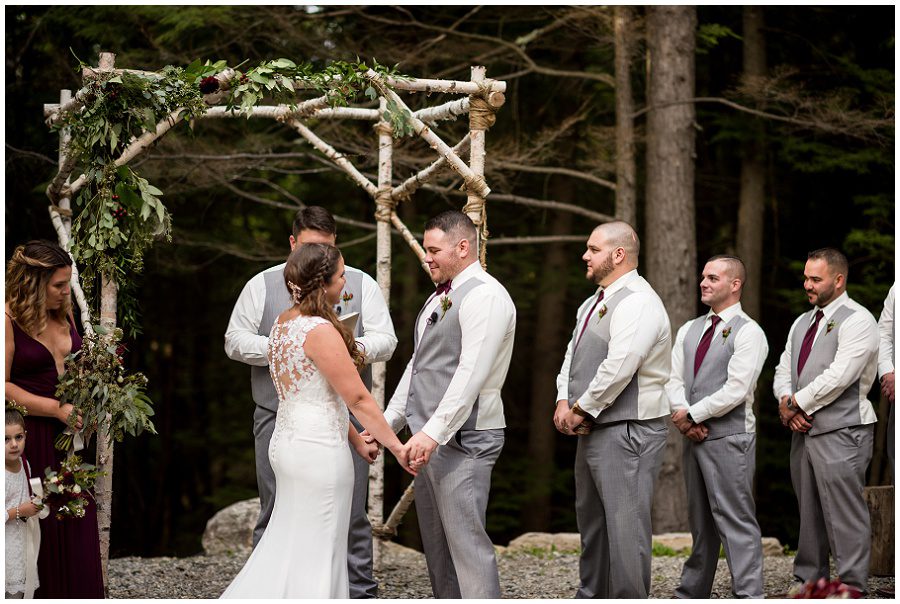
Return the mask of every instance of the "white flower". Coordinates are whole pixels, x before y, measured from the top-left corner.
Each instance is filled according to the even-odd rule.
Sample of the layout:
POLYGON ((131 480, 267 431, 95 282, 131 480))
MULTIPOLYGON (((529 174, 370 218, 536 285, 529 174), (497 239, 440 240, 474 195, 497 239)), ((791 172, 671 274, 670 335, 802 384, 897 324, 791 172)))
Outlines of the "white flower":
POLYGON ((77 494, 81 492, 81 490, 82 490, 80 486, 76 484, 73 488, 72 491, 77 494))

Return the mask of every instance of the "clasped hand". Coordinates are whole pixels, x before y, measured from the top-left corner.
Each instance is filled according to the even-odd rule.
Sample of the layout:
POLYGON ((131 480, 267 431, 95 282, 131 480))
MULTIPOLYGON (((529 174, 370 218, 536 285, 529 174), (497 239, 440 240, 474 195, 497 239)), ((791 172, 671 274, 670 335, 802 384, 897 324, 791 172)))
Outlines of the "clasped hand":
POLYGON ((562 433, 568 435, 575 435, 574 429, 580 425, 584 421, 583 417, 575 413, 569 408, 567 399, 557 400, 557 406, 553 418, 554 426, 562 433))
POLYGON ((702 423, 693 423, 687 418, 688 410, 683 408, 672 413, 671 418, 676 428, 686 437, 695 442, 701 442, 707 438, 708 434, 708 427, 702 423))
POLYGON ((812 426, 812 418, 801 409, 794 411, 788 409, 787 405, 791 398, 791 395, 786 395, 781 398, 779 405, 779 415, 784 426, 789 427, 792 431, 797 432, 806 433, 812 426))
MULTIPOLYGON (((428 461, 432 453, 438 447, 437 443, 422 432, 415 435, 406 443, 391 451, 405 470, 414 476, 428 461)), ((361 443, 356 445, 356 449, 360 456, 371 464, 375 462, 381 450, 381 446, 373 436, 366 429, 359 433, 362 438, 361 443)))

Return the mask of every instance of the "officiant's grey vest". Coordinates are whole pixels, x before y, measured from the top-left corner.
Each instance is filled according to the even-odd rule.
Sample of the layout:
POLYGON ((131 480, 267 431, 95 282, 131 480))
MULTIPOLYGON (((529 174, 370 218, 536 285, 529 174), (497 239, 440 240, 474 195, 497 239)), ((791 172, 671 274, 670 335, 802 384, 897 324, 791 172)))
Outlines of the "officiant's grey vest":
MULTIPOLYGON (((706 314, 692 321, 685 335, 683 346, 683 379, 687 403, 691 405, 723 388, 728 378, 728 365, 733 355, 736 338, 739 332, 749 321, 738 314, 722 326, 713 337, 695 377, 694 366, 697 349, 704 332, 706 314), (728 330, 728 337, 721 336, 728 330)), ((720 438, 746 432, 746 412, 743 402, 722 417, 710 417, 703 422, 708 428, 708 440, 720 438)))
MULTIPOLYGON (((428 320, 420 340, 418 327, 415 332, 415 356, 407 399, 406 417, 408 425, 413 434, 418 433, 434 413, 447 390, 458 366, 462 350, 462 333, 459 321, 459 307, 465 296, 477 287, 485 284, 479 278, 473 277, 466 281, 458 288, 452 289, 448 295, 451 305, 445 312, 439 304, 428 320)), ((473 430, 476 426, 479 404, 477 398, 470 414, 459 430, 473 430)), ((419 314, 415 326, 419 325, 427 302, 419 314)))
MULTIPOLYGON (((266 295, 264 309, 258 332, 259 335, 268 337, 272 327, 280 314, 293 305, 284 278, 283 271, 274 270, 264 273, 266 295)), ((361 336, 363 319, 361 306, 362 294, 362 273, 355 271, 345 270, 346 283, 342 293, 342 300, 334 308, 339 316, 354 312, 360 312, 354 334, 355 338, 361 336)), ((267 366, 251 366, 251 382, 253 401, 260 406, 275 412, 278 407, 277 394, 267 366)), ((371 367, 367 365, 361 375, 366 387, 372 389, 372 374, 371 367)))
MULTIPOLYGON (((595 308, 583 333, 575 348, 569 368, 568 401, 570 408, 583 395, 594 378, 600 365, 608 357, 611 315, 620 304, 626 303, 628 297, 636 292, 626 287, 606 298, 595 308), (599 316, 604 308, 603 317, 599 316)), ((610 406, 605 409, 594 422, 601 425, 627 420, 639 420, 638 409, 639 391, 637 373, 629 383, 610 406)), ((584 324, 582 319, 578 325, 579 332, 584 324)))
MULTIPOLYGON (((820 322, 817 336, 805 364, 801 375, 797 376, 797 366, 802 342, 817 310, 815 307, 803 315, 794 330, 792 337, 791 379, 793 393, 804 388, 828 368, 834 360, 838 345, 838 333, 841 323, 858 311, 842 305, 827 322, 824 317, 820 322), (830 331, 827 325, 834 322, 830 331)), ((807 433, 811 436, 861 424, 860 409, 860 379, 853 383, 832 402, 814 413, 812 427, 807 433)))

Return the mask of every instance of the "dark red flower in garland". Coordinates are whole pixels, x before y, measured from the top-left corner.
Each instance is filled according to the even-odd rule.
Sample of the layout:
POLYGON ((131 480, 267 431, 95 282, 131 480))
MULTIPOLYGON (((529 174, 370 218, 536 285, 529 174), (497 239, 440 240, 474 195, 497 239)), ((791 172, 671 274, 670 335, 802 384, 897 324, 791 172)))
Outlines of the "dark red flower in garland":
POLYGON ((209 94, 215 92, 219 89, 219 82, 216 77, 212 76, 201 79, 199 86, 200 91, 204 94, 209 94))

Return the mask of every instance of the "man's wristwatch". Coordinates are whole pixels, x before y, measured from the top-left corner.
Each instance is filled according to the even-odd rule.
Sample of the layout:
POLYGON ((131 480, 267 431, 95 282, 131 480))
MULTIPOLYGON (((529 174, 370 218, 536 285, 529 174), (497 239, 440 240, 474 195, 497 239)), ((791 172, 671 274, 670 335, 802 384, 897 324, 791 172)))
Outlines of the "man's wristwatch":
POLYGON ((792 395, 788 400, 786 404, 786 409, 792 412, 796 412, 800 410, 798 406, 794 404, 794 400, 792 395))
POLYGON ((690 412, 687 412, 686 414, 686 418, 690 423, 692 425, 696 425, 696 423, 692 416, 691 416, 690 412))
POLYGON ((572 408, 571 407, 572 412, 584 418, 590 417, 588 416, 590 415, 579 406, 578 402, 575 402, 572 408))

